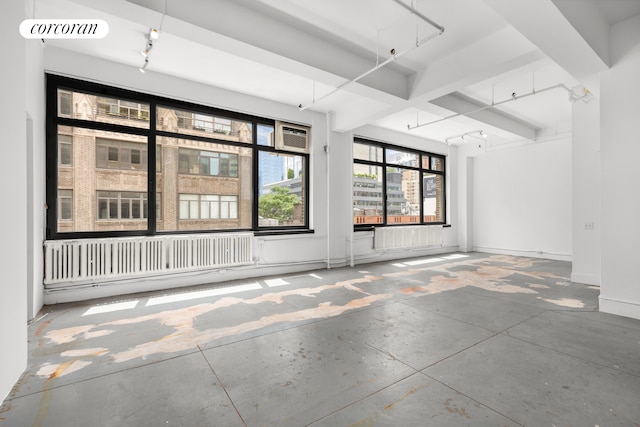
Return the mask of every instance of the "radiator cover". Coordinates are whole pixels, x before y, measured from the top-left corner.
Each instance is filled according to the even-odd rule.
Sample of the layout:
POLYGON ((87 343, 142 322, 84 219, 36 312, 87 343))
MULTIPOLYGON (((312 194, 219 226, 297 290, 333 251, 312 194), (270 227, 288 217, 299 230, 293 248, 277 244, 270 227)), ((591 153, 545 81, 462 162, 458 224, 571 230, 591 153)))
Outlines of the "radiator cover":
POLYGON ((53 240, 44 242, 45 258, 45 272, 44 283, 46 288, 53 288, 58 284, 110 281, 116 279, 175 272, 191 271, 251 264, 253 260, 253 233, 248 233, 211 234, 122 238, 63 240, 53 240))

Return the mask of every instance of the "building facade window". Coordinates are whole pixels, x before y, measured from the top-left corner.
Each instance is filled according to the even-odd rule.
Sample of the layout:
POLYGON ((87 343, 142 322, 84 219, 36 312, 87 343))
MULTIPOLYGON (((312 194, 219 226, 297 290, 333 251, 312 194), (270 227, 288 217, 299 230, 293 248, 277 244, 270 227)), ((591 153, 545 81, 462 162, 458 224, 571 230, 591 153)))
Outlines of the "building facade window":
POLYGON ((65 221, 69 221, 73 220, 73 191, 68 189, 58 189, 58 216, 59 220, 65 221))
POLYGON ((97 194, 97 211, 99 220, 142 220, 148 217, 147 193, 127 192, 111 192, 99 191, 97 194))
POLYGON ((238 219, 238 196, 183 194, 179 195, 179 220, 191 220, 198 219, 207 220, 230 219, 238 219))
POLYGON ((73 153, 72 136, 68 135, 60 134, 58 136, 59 151, 58 152, 58 161, 60 166, 72 166, 73 162, 73 153))
POLYGON ((198 232, 247 230, 277 232, 308 230, 308 183, 309 155, 290 152, 273 147, 275 120, 228 111, 63 77, 47 75, 47 167, 50 178, 47 182, 47 239, 144 235, 194 231, 198 232), (267 211, 263 209, 275 195, 286 200, 286 209, 267 211), (267 193, 272 195, 259 201, 267 193))
POLYGON ((224 153, 209 151, 201 151, 183 148, 179 148, 179 173, 212 176, 217 176, 238 177, 238 155, 231 153, 224 153))
POLYGON ((96 167, 101 168, 127 170, 147 170, 147 161, 148 157, 146 144, 114 140, 96 137, 96 167))
POLYGON ((416 150, 397 147, 392 145, 357 138, 353 144, 353 219, 354 227, 359 228, 381 225, 412 224, 445 224, 445 156, 416 150))
POLYGON ((107 117, 111 116, 131 120, 136 120, 149 121, 150 114, 149 109, 149 105, 144 103, 140 103, 119 99, 101 97, 97 97, 97 114, 107 117))

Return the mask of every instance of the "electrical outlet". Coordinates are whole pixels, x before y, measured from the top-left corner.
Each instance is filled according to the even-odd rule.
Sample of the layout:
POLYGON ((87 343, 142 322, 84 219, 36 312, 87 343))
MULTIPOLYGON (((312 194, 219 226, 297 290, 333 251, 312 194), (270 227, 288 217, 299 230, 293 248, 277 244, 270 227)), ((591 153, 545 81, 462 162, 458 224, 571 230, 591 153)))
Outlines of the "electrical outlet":
POLYGON ((587 230, 593 230, 594 228, 594 223, 592 222, 588 222, 584 223, 584 229, 587 230))

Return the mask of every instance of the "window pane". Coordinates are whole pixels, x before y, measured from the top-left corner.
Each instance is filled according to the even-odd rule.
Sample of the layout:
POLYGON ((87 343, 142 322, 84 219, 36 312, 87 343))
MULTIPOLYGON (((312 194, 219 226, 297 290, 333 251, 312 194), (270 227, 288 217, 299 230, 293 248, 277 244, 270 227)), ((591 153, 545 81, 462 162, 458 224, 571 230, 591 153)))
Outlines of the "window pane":
POLYGON ((353 164, 353 220, 354 224, 378 224, 383 222, 383 198, 382 167, 358 164, 353 164))
POLYGON ((114 147, 107 147, 108 153, 108 161, 113 162, 115 162, 119 161, 118 150, 118 148, 114 147))
POLYGON ((417 171, 393 167, 387 167, 387 224, 404 223, 420 223, 420 203, 419 172, 417 171))
POLYGON ((258 140, 257 141, 258 145, 269 146, 274 147, 274 127, 266 125, 259 124, 257 127, 257 136, 258 140))
POLYGON ((72 190, 58 190, 58 219, 68 221, 73 219, 73 194, 72 190))
POLYGON ((423 201, 423 222, 444 222, 444 180, 442 175, 430 174, 425 174, 423 178, 423 192, 424 196, 423 201))
POLYGON ((444 171, 444 159, 439 157, 432 156, 431 159, 431 165, 430 169, 436 171, 444 171))
MULTIPOLYGON (((179 148, 179 173, 210 176, 219 176, 238 177, 238 154, 212 151, 195 150, 187 148, 179 148)), ((230 149, 239 150, 236 148, 215 144, 209 144, 211 150, 217 149, 221 150, 230 149)))
POLYGON ((72 95, 70 92, 59 90, 58 93, 58 110, 60 116, 68 117, 72 115, 72 95))
POLYGON ((108 218, 111 219, 117 219, 118 217, 118 201, 116 200, 109 200, 109 214, 108 218))
POLYGON ((210 210, 209 203, 207 202, 202 202, 200 206, 200 218, 203 219, 209 219, 210 217, 210 210))
POLYGON ((393 164, 402 166, 406 166, 419 167, 419 155, 414 153, 407 152, 393 149, 386 149, 386 160, 388 164, 393 164))
POLYGON ((189 202, 185 200, 182 199, 182 196, 179 203, 179 218, 182 219, 188 219, 189 217, 189 202))
POLYGON ((121 214, 120 218, 124 219, 128 219, 131 218, 131 200, 122 200, 121 203, 121 214))
MULTIPOLYGON (((112 139, 98 137, 95 138, 96 148, 96 167, 101 168, 128 170, 147 170, 147 159, 148 155, 146 143, 112 139)), ((132 136, 133 140, 142 138, 132 136)))
POLYGON ((138 167, 141 163, 141 151, 137 149, 132 149, 131 152, 131 164, 134 165, 138 165, 138 167))
POLYGON ((162 148, 162 166, 157 179, 157 191, 163 194, 161 205, 162 217, 157 217, 156 229, 164 231, 236 229, 251 228, 252 224, 253 189, 252 166, 252 147, 210 143, 186 139, 167 138, 159 136, 156 141, 162 148), (219 216, 219 196, 234 196, 237 203, 237 213, 223 220, 219 216), (193 201, 193 206, 185 201, 193 201))
POLYGON ((258 178, 259 184, 259 199, 258 203, 259 219, 259 226, 305 226, 305 220, 304 198, 305 192, 305 158, 301 156, 261 151, 259 155, 259 174, 258 178))
POLYGON ((253 142, 252 135, 252 123, 248 122, 234 120, 223 117, 216 116, 209 113, 174 109, 172 108, 158 107, 157 112, 157 128, 161 130, 188 135, 205 136, 224 140, 249 143, 253 142))
POLYGON ((108 204, 108 200, 99 200, 98 203, 98 219, 108 219, 108 207, 107 209, 108 204))
POLYGON ((190 201, 189 204, 189 219, 197 219, 199 218, 198 205, 199 205, 198 201, 190 201))
POLYGON ((71 116, 78 119, 98 122, 102 122, 149 129, 149 104, 133 102, 122 99, 105 97, 95 95, 76 91, 71 92, 58 89, 59 107, 58 105, 59 116, 67 117, 71 116))
POLYGON ((147 228, 147 223, 141 214, 133 214, 131 200, 135 198, 138 202, 136 209, 141 210, 140 201, 146 198, 148 183, 146 165, 139 165, 139 169, 132 168, 130 163, 122 163, 119 158, 121 149, 130 151, 134 146, 140 149, 140 156, 147 157, 146 138, 142 136, 63 126, 59 126, 58 131, 74 142, 74 155, 83 160, 58 168, 58 190, 73 190, 74 199, 71 205, 75 213, 65 221, 65 225, 58 228, 58 232, 89 232, 125 230, 143 230, 147 228), (123 202, 123 207, 118 206, 123 193, 128 201, 123 202), (116 161, 109 161, 109 151, 111 151, 111 159, 115 157, 116 161))
POLYGON ((59 144, 58 159, 59 165, 64 166, 72 166, 72 136, 62 134, 58 134, 58 146, 59 144))
POLYGON ((422 168, 425 169, 430 169, 430 156, 426 155, 423 155, 422 158, 422 168))
POLYGON ((361 143, 353 143, 353 155, 354 159, 364 160, 371 161, 379 162, 383 162, 383 149, 379 146, 361 143))
POLYGON ((220 217, 220 204, 217 197, 215 199, 209 202, 210 207, 211 217, 213 219, 219 219, 220 217))
POLYGON ((135 219, 140 219, 142 218, 141 213, 141 205, 140 200, 132 200, 131 203, 131 217, 135 219))

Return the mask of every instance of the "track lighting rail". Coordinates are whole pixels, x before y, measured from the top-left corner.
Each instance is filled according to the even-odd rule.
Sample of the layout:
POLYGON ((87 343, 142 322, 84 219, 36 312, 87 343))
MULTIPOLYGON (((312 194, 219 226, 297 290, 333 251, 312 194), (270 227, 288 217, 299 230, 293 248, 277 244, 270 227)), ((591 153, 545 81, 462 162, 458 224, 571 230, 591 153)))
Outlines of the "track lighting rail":
POLYGON ((396 60, 402 56, 420 46, 426 42, 440 35, 445 31, 444 27, 436 23, 419 12, 412 6, 405 5, 401 0, 393 0, 397 3, 437 29, 439 31, 429 35, 420 40, 416 40, 415 45, 397 53, 395 49, 390 49, 390 57, 372 68, 356 77, 341 84, 333 90, 318 98, 314 98, 312 102, 306 105, 300 104, 298 106, 299 110, 304 110, 322 100, 332 95, 345 87, 358 81, 377 70, 396 60))

